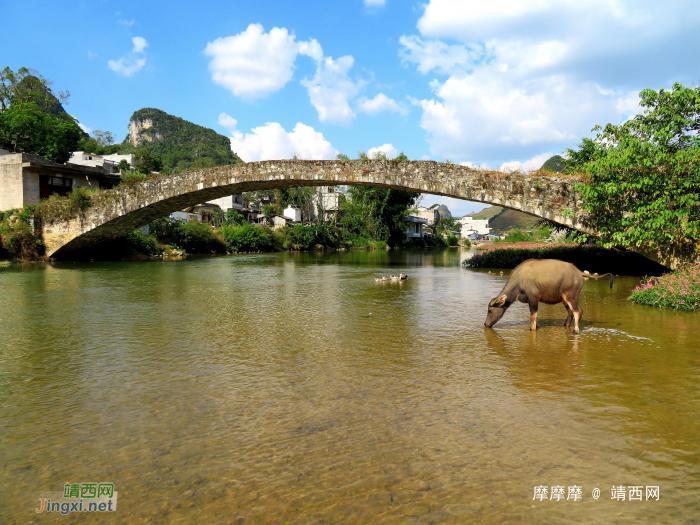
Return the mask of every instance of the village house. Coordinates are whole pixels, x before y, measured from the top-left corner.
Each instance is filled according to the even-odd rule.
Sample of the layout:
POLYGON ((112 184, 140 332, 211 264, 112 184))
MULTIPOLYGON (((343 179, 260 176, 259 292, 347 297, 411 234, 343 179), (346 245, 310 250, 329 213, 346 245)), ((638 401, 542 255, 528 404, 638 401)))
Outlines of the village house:
POLYGON ((422 206, 417 207, 416 215, 427 220, 427 225, 432 225, 439 221, 441 217, 439 210, 437 208, 429 209, 422 206))
POLYGON ((0 210, 6 210, 14 208, 20 208, 26 205, 35 205, 54 194, 64 196, 71 192, 75 187, 81 187, 109 189, 120 183, 120 176, 105 172, 102 167, 80 165, 72 163, 59 164, 38 155, 22 153, 4 153, 0 151, 0 210))
POLYGON ((74 164, 93 167, 102 167, 108 174, 118 174, 119 172, 117 166, 124 159, 129 165, 133 165, 133 154, 122 154, 99 155, 82 151, 77 151, 72 153, 72 155, 68 162, 74 164))
POLYGON ((485 220, 474 219, 470 216, 465 216, 455 222, 461 224, 461 238, 469 238, 471 241, 474 235, 484 236, 488 237, 491 229, 488 225, 489 221, 485 220))
POLYGON ((428 219, 412 215, 406 218, 407 227, 405 231, 406 235, 406 240, 409 241, 415 239, 422 239, 424 234, 423 231, 423 227, 428 224, 428 219))

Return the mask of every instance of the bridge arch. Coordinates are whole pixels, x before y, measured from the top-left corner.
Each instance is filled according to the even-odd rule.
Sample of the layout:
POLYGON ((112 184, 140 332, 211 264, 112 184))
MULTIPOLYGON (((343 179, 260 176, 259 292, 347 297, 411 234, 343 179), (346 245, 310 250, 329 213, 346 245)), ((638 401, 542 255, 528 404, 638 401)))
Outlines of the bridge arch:
POLYGON ((282 160, 246 163, 196 170, 171 176, 150 179, 132 186, 115 188, 93 196, 92 205, 81 217, 41 225, 48 256, 58 256, 123 235, 158 218, 193 205, 236 193, 284 187, 345 185, 362 185, 420 192, 506 207, 559 223, 584 232, 593 233, 585 224, 585 214, 574 186, 580 179, 562 175, 547 176, 517 173, 485 172, 454 164, 429 161, 391 161, 375 160, 331 161, 282 160))

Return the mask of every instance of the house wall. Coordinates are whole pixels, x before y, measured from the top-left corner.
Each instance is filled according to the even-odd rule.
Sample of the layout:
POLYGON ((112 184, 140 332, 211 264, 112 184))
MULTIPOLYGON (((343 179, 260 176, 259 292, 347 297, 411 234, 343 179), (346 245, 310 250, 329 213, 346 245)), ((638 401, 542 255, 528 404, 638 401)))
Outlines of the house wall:
POLYGON ((35 205, 40 203, 40 184, 39 173, 25 169, 22 174, 23 180, 23 193, 24 205, 35 205))
POLYGON ((207 201, 209 204, 213 204, 217 205, 225 212, 230 209, 242 210, 243 204, 242 194, 238 193, 213 200, 207 201))
POLYGON ((461 228, 463 237, 470 235, 470 231, 473 230, 482 235, 488 235, 491 229, 488 225, 489 220, 475 220, 470 217, 464 217, 458 221, 462 226, 461 228))
POLYGON ((170 214, 170 218, 183 220, 188 222, 193 221, 202 222, 202 218, 201 214, 184 212, 180 211, 177 211, 170 214))
MULTIPOLYGON (((0 210, 4 211, 15 208, 21 208, 24 204, 24 189, 22 169, 22 154, 7 154, 0 156, 0 210)), ((38 177, 37 179, 37 191, 38 189, 38 177)))

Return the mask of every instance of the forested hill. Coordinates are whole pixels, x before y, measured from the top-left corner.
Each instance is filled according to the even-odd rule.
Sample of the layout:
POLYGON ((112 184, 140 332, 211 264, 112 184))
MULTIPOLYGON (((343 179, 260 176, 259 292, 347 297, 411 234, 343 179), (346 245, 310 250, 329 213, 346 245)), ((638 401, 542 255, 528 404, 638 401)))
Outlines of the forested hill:
POLYGON ((154 108, 144 108, 135 112, 130 119, 129 131, 120 148, 120 153, 128 153, 140 148, 146 148, 150 153, 160 155, 165 168, 172 172, 179 172, 195 168, 201 168, 233 164, 242 161, 232 150, 229 138, 210 129, 192 123, 154 108))

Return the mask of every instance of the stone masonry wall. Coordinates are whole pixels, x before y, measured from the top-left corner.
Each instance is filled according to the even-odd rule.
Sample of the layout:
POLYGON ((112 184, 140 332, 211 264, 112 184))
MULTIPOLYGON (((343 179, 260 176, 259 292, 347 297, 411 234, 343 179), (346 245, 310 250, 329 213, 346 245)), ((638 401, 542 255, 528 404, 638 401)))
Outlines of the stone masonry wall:
POLYGON ((367 185, 428 193, 507 207, 551 220, 587 232, 574 185, 579 179, 565 176, 540 176, 476 171, 460 165, 425 161, 320 161, 284 160, 256 162, 204 169, 167 177, 151 179, 131 187, 122 187, 107 191, 93 197, 93 205, 83 217, 59 224, 43 224, 43 231, 48 255, 58 255, 122 235, 173 211, 235 193, 280 187, 332 185, 367 185))

